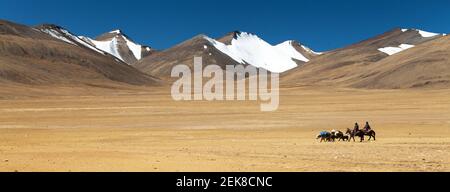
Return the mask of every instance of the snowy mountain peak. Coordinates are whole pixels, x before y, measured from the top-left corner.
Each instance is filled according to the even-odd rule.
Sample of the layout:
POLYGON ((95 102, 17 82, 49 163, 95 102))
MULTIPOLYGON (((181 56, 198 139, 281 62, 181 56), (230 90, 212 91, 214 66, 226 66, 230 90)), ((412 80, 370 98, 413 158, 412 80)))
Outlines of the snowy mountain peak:
POLYGON ((116 37, 116 38, 119 37, 124 37, 128 36, 124 34, 121 30, 118 29, 108 32, 102 34, 96 37, 95 40, 102 41, 111 40, 116 37))
POLYGON ((243 32, 239 30, 236 30, 232 31, 226 34, 224 37, 232 37, 234 39, 238 37, 241 33, 245 33, 247 32, 243 32))
POLYGON ((233 39, 236 39, 241 32, 236 30, 237 31, 233 31, 228 33, 224 36, 216 40, 218 41, 225 44, 229 45, 233 39))
POLYGON ((217 40, 207 37, 204 38, 209 41, 211 45, 237 62, 243 64, 249 64, 259 68, 262 68, 272 72, 279 73, 285 72, 298 66, 297 61, 304 62, 309 62, 309 59, 303 54, 299 50, 302 46, 295 46, 296 42, 294 41, 287 41, 275 46, 272 45, 252 33, 238 31, 234 31, 217 40))
POLYGON ((62 27, 55 25, 49 24, 45 24, 40 26, 36 27, 36 29, 53 37, 54 38, 76 46, 85 47, 102 54, 109 54, 126 63, 131 64, 154 52, 155 51, 148 46, 145 46, 138 44, 133 41, 126 35, 120 30, 115 30, 101 35, 95 39, 83 36, 77 36, 62 27))
POLYGON ((108 33, 117 34, 122 34, 122 30, 118 29, 111 31, 108 33))
POLYGON ((422 37, 426 38, 433 37, 441 35, 441 36, 445 36, 445 34, 435 33, 421 30, 417 29, 402 29, 401 28, 402 32, 414 31, 419 33, 422 37))
POLYGON ((118 29, 101 35, 94 39, 86 37, 80 37, 92 45, 99 49, 108 53, 125 62, 126 63, 131 64, 154 52, 155 51, 148 46, 141 45, 136 43, 132 40, 125 34, 124 34, 122 30, 118 29))
POLYGON ((233 38, 237 38, 237 35, 241 34, 242 32, 238 30, 234 30, 236 31, 233 31, 227 34, 227 35, 231 35, 233 38))
POLYGON ((441 36, 445 36, 445 34, 434 33, 412 28, 413 29, 402 28, 404 29, 400 29, 402 33, 401 34, 395 33, 393 39, 391 36, 391 39, 378 48, 379 51, 384 53, 388 55, 393 55, 406 50, 414 47, 422 43, 430 40, 431 39, 439 38, 441 36))
POLYGON ((259 38, 258 35, 254 34, 256 33, 247 32, 236 30, 230 33, 234 34, 233 35, 233 38, 236 39, 240 38, 241 37, 254 37, 259 38))
POLYGON ((259 38, 256 34, 252 33, 239 31, 235 31, 234 34, 234 36, 235 34, 234 39, 238 40, 239 39, 251 38, 263 40, 259 38))

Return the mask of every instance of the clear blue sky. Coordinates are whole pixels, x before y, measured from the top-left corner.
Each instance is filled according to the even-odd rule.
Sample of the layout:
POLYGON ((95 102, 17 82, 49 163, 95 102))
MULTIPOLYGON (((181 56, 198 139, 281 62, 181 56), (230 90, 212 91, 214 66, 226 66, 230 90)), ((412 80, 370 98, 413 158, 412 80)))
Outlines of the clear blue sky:
POLYGON ((433 32, 450 33, 450 0, 294 0, 248 0, 244 1, 216 0, 127 0, 123 1, 105 0, 74 0, 70 1, 50 0, 0 0, 0 18, 30 25, 49 23, 60 25, 79 35, 94 37, 104 32, 119 28, 139 43, 147 44, 158 49, 167 48, 201 33, 214 37, 219 37, 231 31, 240 30, 254 33, 273 44, 290 39, 298 40, 316 50, 321 51, 337 48, 357 42, 389 30, 395 27, 412 28, 417 28, 433 32))

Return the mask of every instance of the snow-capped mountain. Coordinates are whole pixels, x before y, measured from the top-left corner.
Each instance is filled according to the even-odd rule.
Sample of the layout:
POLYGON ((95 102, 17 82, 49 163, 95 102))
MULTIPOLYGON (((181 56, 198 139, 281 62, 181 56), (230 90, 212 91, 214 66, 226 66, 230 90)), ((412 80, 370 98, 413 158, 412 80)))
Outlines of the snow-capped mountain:
MULTIPOLYGON (((297 67, 299 64, 308 62, 313 58, 321 54, 313 51, 309 48, 295 41, 286 41, 277 45, 272 45, 255 35, 250 33, 236 31, 218 40, 206 36, 202 36, 206 41, 203 47, 213 47, 219 52, 227 56, 239 64, 248 64, 258 68, 262 68, 274 73, 281 73, 297 67)), ((102 54, 110 54, 119 60, 129 64, 135 63, 144 57, 154 53, 154 50, 147 46, 143 46, 134 42, 120 30, 115 30, 101 35, 94 39, 83 36, 77 36, 65 29, 61 27, 53 25, 43 25, 37 28, 43 32, 48 34, 57 39, 73 45, 83 46, 102 54)), ((207 56, 212 56, 210 52, 207 56)))
POLYGON ((171 70, 175 65, 184 64, 193 67, 193 57, 202 57, 204 65, 214 64, 218 65, 224 69, 228 65, 248 65, 265 69, 271 72, 281 73, 303 64, 320 55, 322 53, 317 53, 295 41, 287 41, 277 45, 272 45, 255 35, 250 33, 236 31, 227 34, 223 37, 216 39, 211 38, 205 35, 199 35, 193 38, 183 42, 173 47, 149 56, 137 62, 134 66, 144 72, 162 78, 170 78, 171 70))
POLYGON ((439 36, 444 36, 447 34, 443 34, 437 33, 429 32, 417 29, 402 29, 402 32, 413 31, 417 32, 418 33, 423 37, 426 38, 438 36, 441 35, 439 36))
POLYGON ((171 74, 173 67, 180 64, 193 68, 193 57, 203 57, 203 67, 214 63, 224 69, 229 65, 243 65, 266 69, 272 72, 282 73, 282 83, 289 85, 325 85, 364 88, 406 88, 429 87, 446 87, 450 86, 448 61, 449 55, 450 37, 445 34, 434 33, 416 29, 405 29, 397 28, 360 42, 341 48, 321 53, 312 50, 306 46, 291 40, 275 45, 270 44, 254 34, 243 32, 232 32, 223 37, 214 39, 204 35, 198 35, 166 50, 152 54, 151 48, 137 44, 119 30, 108 32, 94 39, 76 35, 61 27, 54 25, 42 25, 35 28, 0 20, 0 58, 6 65, 0 68, 4 75, 0 77, 0 81, 9 81, 23 83, 38 83, 45 82, 58 83, 77 82, 90 83, 97 80, 101 83, 121 82, 138 85, 158 83, 159 79, 173 81, 171 74), (30 57, 34 62, 30 63, 30 57), (131 63, 133 67, 126 65, 131 63))
POLYGON ((119 60, 128 64, 132 64, 155 51, 149 47, 141 45, 134 42, 127 36, 119 30, 115 30, 104 34, 94 39, 89 38, 84 36, 78 36, 72 33, 68 30, 56 25, 44 24, 35 28, 49 35, 58 40, 60 40, 73 45, 85 47, 96 52, 103 54, 108 54, 113 56, 119 60))
MULTIPOLYGON (((255 35, 250 33, 242 32, 235 32, 231 40, 227 40, 229 44, 208 37, 204 37, 208 42, 218 50, 231 58, 241 64, 249 64, 256 67, 265 69, 271 72, 280 73, 284 72, 297 67, 298 63, 295 61, 309 62, 308 58, 300 52, 296 46, 294 41, 287 41, 275 46, 272 45, 255 35)), ((307 50, 301 47, 306 52, 307 50)), ((309 49, 311 53, 313 52, 309 49)))
POLYGON ((126 35, 120 30, 115 30, 101 35, 95 39, 92 39, 88 37, 80 36, 79 38, 83 39, 84 41, 97 48, 114 56, 128 64, 132 64, 146 56, 154 52, 154 50, 149 47, 138 44, 133 41, 126 35))
POLYGON ((360 88, 406 88, 426 86, 434 84, 440 84, 444 81, 448 81, 443 73, 449 73, 444 63, 448 61, 448 55, 445 49, 449 46, 443 46, 444 42, 448 42, 448 38, 443 34, 433 33, 415 29, 405 29, 397 28, 379 35, 343 48, 329 51, 321 56, 313 59, 306 65, 289 71, 283 75, 282 84, 327 84, 347 86, 354 86, 360 88))
POLYGON ((109 54, 97 49, 79 38, 64 28, 54 25, 44 25, 32 27, 2 20, 0 20, 0 83, 9 82, 27 85, 71 85, 109 87, 115 84, 144 85, 156 85, 160 84, 159 79, 149 76, 130 66, 109 54))
POLYGON ((378 50, 390 56, 401 52, 405 50, 413 48, 416 45, 425 41, 436 38, 441 36, 445 36, 447 34, 442 34, 429 32, 417 29, 401 29, 401 33, 400 36, 406 36, 409 38, 403 38, 396 42, 398 45, 384 47, 380 47, 378 50))

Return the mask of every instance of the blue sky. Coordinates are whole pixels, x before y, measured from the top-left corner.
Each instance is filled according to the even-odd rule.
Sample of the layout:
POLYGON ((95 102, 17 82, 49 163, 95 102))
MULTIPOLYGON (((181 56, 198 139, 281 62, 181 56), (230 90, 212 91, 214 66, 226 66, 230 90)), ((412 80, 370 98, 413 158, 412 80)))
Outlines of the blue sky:
POLYGON ((450 33, 450 0, 306 0, 248 0, 244 1, 202 0, 129 0, 125 1, 103 0, 74 0, 70 1, 48 0, 0 0, 0 18, 30 25, 35 25, 43 23, 51 23, 60 25, 77 34, 94 37, 104 32, 119 28, 139 43, 146 44, 158 49, 168 48, 201 33, 214 37, 219 37, 231 31, 240 30, 254 33, 273 44, 292 39, 297 40, 318 51, 328 50, 348 45, 374 36, 396 27, 411 28, 417 28, 433 32, 450 33))

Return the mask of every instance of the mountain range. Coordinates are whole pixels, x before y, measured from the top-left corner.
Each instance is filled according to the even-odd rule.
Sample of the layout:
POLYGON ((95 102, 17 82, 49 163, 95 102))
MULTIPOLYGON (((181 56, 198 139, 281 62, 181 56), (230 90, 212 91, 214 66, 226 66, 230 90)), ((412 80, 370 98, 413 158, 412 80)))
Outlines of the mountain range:
POLYGON ((35 27, 35 28, 6 21, 0 21, 0 83, 13 83, 37 85, 62 84, 80 84, 84 85, 120 83, 135 85, 157 85, 162 83, 159 79, 143 73, 110 54, 100 50, 90 45, 65 29, 52 25, 46 25, 35 27))
POLYGON ((416 29, 394 29, 372 38, 341 48, 324 52, 317 52, 293 39, 273 45, 260 38, 256 34, 239 31, 234 31, 216 39, 201 34, 165 50, 158 50, 135 42, 121 30, 114 30, 92 38, 75 34, 64 28, 53 24, 45 24, 33 27, 23 25, 0 19, 0 84, 73 84, 96 85, 117 83, 138 86, 150 86, 161 85, 171 81, 170 74, 173 66, 183 64, 193 67, 194 56, 203 57, 204 64, 216 64, 224 68, 227 65, 248 65, 281 74, 282 86, 336 86, 375 89, 428 88, 450 88, 450 38, 445 34, 432 33, 416 29))

